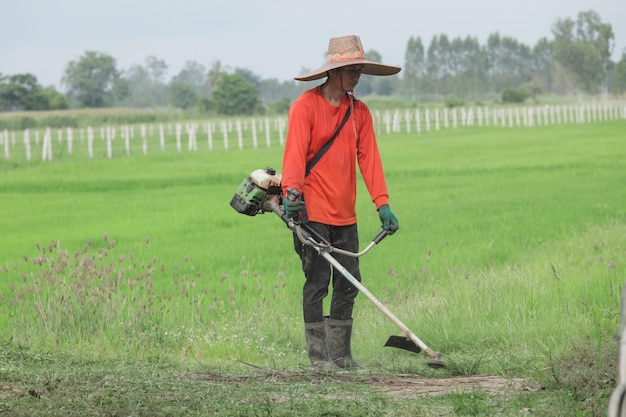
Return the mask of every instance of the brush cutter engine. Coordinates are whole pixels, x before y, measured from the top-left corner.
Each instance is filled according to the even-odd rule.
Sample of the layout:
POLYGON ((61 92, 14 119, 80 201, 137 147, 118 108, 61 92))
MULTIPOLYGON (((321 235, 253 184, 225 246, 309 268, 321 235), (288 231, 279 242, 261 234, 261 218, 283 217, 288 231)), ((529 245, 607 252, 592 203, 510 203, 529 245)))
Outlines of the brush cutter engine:
POLYGON ((276 172, 274 168, 269 167, 265 169, 258 169, 252 172, 241 184, 231 200, 230 204, 238 213, 254 216, 260 212, 271 211, 271 208, 264 207, 268 196, 276 196, 280 201, 282 192, 281 187, 282 175, 276 172))

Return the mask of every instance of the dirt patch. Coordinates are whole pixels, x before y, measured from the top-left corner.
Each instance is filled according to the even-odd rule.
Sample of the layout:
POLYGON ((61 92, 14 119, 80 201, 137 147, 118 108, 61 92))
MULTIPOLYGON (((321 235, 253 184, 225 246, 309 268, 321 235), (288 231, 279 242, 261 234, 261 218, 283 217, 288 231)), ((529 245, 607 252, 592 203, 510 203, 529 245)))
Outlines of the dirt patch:
POLYGON ((531 388, 527 381, 522 378, 505 378, 493 375, 477 375, 473 376, 431 378, 410 376, 389 378, 368 378, 367 382, 379 388, 384 392, 390 395, 398 397, 414 397, 426 395, 437 395, 458 392, 469 392, 477 390, 496 394, 521 392, 526 391, 535 391, 537 388, 531 388))
POLYGON ((197 373, 188 374, 189 378, 217 383, 250 382, 275 385, 287 385, 296 382, 307 382, 313 384, 332 381, 372 385, 382 392, 395 397, 416 397, 430 395, 438 395, 450 393, 471 392, 477 390, 494 394, 517 393, 539 390, 533 386, 524 378, 508 378, 492 375, 483 375, 431 378, 413 375, 381 376, 361 375, 353 373, 345 373, 323 374, 311 372, 270 372, 254 375, 221 375, 204 372, 197 373))

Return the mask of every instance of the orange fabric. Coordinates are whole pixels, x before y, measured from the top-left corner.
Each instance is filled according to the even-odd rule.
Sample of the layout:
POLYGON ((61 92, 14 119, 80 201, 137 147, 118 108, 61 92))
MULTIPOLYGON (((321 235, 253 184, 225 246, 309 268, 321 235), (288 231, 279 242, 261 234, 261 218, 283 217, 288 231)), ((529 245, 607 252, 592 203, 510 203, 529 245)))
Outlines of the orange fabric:
POLYGON ((318 86, 302 94, 290 107, 288 130, 284 152, 282 174, 282 186, 284 195, 288 188, 295 188, 304 194, 309 221, 319 222, 330 225, 343 226, 356 223, 356 168, 357 160, 363 179, 377 210, 382 204, 388 204, 388 193, 370 111, 363 102, 355 99, 352 113, 338 136, 327 152, 312 170, 309 176, 305 178, 306 164, 325 143, 331 138, 344 116, 350 104, 350 98, 347 94, 337 108, 324 99, 318 86))

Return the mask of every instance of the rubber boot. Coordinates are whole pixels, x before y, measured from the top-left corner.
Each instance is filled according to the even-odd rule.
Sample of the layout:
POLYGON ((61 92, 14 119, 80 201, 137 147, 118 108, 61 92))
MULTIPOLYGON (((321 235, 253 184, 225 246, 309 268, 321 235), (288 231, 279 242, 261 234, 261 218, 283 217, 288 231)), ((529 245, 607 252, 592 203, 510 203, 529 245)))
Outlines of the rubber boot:
POLYGON ((320 321, 322 322, 305 323, 305 332, 309 357, 311 361, 311 366, 313 370, 324 372, 330 372, 337 369, 337 367, 330 358, 327 346, 327 330, 326 321, 320 321))
POLYGON ((353 321, 352 319, 344 320, 339 320, 327 319, 328 333, 328 349, 331 359, 335 365, 341 368, 346 368, 359 369, 360 365, 352 358, 351 351, 351 338, 353 321))

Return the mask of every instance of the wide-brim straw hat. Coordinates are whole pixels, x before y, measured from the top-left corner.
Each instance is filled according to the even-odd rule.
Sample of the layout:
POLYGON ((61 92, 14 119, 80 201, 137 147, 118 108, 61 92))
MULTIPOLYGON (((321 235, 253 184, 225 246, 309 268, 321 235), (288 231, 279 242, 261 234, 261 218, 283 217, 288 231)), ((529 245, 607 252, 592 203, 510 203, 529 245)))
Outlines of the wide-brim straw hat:
POLYGON ((355 35, 349 35, 347 36, 330 38, 326 64, 311 72, 295 77, 295 80, 302 81, 313 81, 325 77, 328 71, 342 67, 352 65, 364 65, 362 72, 364 74, 379 76, 385 76, 397 74, 401 69, 400 67, 387 65, 375 62, 365 59, 365 53, 360 38, 355 35))

